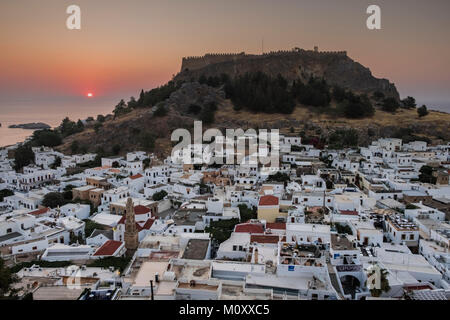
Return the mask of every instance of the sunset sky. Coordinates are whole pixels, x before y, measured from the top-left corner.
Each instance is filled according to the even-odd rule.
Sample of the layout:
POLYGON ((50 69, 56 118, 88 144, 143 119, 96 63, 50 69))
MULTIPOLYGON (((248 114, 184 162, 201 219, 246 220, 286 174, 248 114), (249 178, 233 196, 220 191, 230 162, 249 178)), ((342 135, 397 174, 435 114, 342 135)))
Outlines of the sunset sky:
POLYGON ((420 103, 427 103, 430 107, 441 105, 450 109, 450 0, 395 0, 385 1, 343 0, 151 0, 0 0, 1 49, 0 54, 0 114, 13 107, 23 110, 44 105, 56 105, 60 108, 71 108, 86 101, 87 92, 95 93, 88 103, 112 109, 119 99, 137 95, 141 88, 149 89, 167 82, 180 69, 182 57, 214 52, 235 52, 260 53, 262 38, 266 51, 300 47, 311 50, 317 44, 320 50, 347 50, 350 57, 370 68, 375 76, 388 78, 395 83, 402 97, 413 95, 420 103), (369 4, 379 4, 382 11, 382 31, 371 31, 366 28, 366 9, 369 4), (81 7, 82 29, 78 31, 66 29, 66 7, 74 3, 81 7))

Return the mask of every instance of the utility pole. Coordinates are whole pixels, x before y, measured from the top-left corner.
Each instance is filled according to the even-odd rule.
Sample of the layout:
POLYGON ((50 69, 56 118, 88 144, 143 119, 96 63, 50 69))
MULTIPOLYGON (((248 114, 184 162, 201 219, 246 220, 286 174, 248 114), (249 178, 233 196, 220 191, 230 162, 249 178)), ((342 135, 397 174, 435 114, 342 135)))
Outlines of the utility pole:
POLYGON ((151 300, 154 300, 153 285, 153 280, 150 280, 151 292, 151 300))

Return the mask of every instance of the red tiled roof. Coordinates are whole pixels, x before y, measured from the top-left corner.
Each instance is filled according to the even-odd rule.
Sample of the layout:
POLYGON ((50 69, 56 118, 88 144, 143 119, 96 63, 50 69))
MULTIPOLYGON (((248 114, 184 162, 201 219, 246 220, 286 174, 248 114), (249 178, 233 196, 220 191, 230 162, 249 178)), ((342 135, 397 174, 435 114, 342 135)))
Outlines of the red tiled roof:
POLYGON ((358 215, 358 212, 357 211, 347 210, 340 210, 340 214, 347 215, 358 215))
POLYGON ((259 206, 274 206, 279 204, 279 198, 271 195, 267 195, 262 197, 261 197, 259 202, 259 206))
POLYGON ((239 224, 235 226, 235 228, 234 232, 249 233, 262 233, 264 232, 263 225, 258 223, 259 224, 246 223, 242 223, 244 224, 239 224))
POLYGON ((279 242, 279 236, 277 235, 251 235, 250 240, 250 242, 263 243, 270 243, 275 244, 279 242))
POLYGON ((43 214, 47 213, 50 209, 46 207, 47 208, 44 208, 30 212, 29 214, 37 216, 43 214))
POLYGON ((147 207, 140 205, 134 207, 135 215, 147 214, 148 213, 152 211, 147 207))
MULTIPOLYGON (((126 218, 126 217, 124 214, 120 220, 119 220, 118 224, 125 224, 126 218)), ((135 225, 136 223, 136 227, 138 231, 139 232, 143 230, 143 228, 140 224, 136 222, 135 225)))
POLYGON ((130 179, 134 180, 139 178, 144 177, 140 174, 138 174, 136 175, 130 176, 130 179))
POLYGON ((94 256, 110 256, 114 254, 121 246, 124 243, 120 241, 108 240, 95 252, 94 256))
POLYGON ((142 227, 142 229, 144 229, 149 230, 155 221, 155 218, 152 218, 148 219, 142 227))
POLYGON ((286 230, 286 223, 266 223, 266 229, 282 230, 286 230))

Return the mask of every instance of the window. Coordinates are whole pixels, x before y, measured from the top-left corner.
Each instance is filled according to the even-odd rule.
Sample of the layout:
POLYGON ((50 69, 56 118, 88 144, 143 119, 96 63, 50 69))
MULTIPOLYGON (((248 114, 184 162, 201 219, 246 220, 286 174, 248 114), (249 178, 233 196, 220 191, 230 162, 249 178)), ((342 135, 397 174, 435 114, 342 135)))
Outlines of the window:
POLYGON ((405 240, 406 239, 406 235, 404 234, 402 234, 401 237, 402 240, 405 240))
POLYGON ((237 251, 237 245, 233 245, 233 251, 237 251))
POLYGON ((11 227, 10 229, 9 227, 6 232, 9 233, 13 232, 12 231, 11 227))
POLYGON ((414 234, 411 234, 410 236, 410 240, 414 240, 414 234))

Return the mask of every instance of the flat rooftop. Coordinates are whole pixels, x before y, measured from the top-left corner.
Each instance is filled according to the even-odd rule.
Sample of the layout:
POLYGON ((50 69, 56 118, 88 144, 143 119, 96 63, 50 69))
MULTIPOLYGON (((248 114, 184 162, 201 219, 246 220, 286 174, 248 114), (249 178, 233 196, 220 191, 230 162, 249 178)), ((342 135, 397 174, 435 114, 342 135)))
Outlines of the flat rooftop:
POLYGON ((331 235, 331 246, 333 250, 354 250, 353 244, 352 243, 348 238, 342 235, 332 234, 331 235))
POLYGON ((209 238, 208 240, 204 239, 190 239, 182 256, 182 259, 203 260, 205 259, 209 246, 209 238))
POLYGON ((150 280, 155 280, 155 274, 157 274, 161 277, 167 269, 169 262, 155 261, 147 261, 142 264, 137 273, 136 277, 134 278, 133 285, 141 287, 150 287, 150 280))

